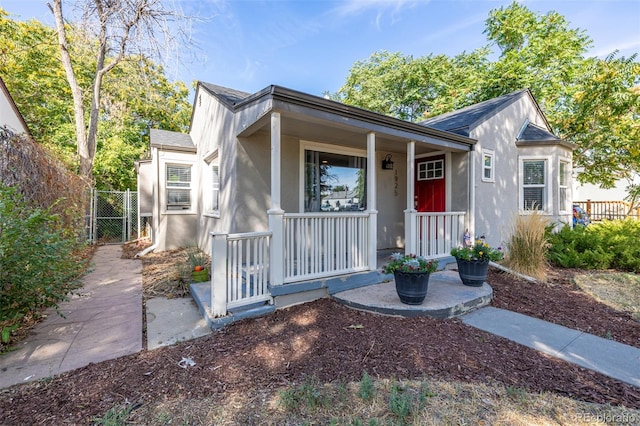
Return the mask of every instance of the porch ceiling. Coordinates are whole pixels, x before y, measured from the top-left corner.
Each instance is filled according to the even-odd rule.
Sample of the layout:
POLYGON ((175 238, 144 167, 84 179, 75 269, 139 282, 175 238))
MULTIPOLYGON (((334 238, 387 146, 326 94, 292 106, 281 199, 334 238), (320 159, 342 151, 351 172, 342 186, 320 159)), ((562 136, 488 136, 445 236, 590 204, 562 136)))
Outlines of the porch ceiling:
MULTIPOLYGON (((367 139, 367 134, 373 131, 376 135, 376 151, 380 151, 405 154, 407 150, 407 143, 411 140, 416 140, 416 155, 437 151, 448 151, 461 152, 469 150, 460 148, 459 144, 447 141, 408 132, 394 132, 394 129, 389 129, 386 133, 383 128, 375 130, 369 127, 363 126, 359 123, 349 123, 348 118, 343 120, 346 124, 334 121, 287 112, 283 112, 281 116, 281 130, 283 135, 299 139, 361 149, 366 149, 367 139)), ((270 114, 266 114, 251 126, 251 130, 242 132, 242 136, 250 133, 270 131, 270 114)))

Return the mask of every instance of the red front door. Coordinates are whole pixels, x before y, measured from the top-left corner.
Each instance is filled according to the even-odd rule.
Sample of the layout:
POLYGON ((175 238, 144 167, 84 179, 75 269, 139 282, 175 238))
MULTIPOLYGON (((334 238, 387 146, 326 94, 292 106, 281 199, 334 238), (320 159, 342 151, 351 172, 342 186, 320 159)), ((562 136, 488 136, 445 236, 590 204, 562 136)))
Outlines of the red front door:
POLYGON ((415 197, 415 207, 418 212, 444 212, 446 207, 446 198, 445 194, 446 190, 445 181, 445 155, 427 157, 416 160, 415 168, 416 172, 415 197))

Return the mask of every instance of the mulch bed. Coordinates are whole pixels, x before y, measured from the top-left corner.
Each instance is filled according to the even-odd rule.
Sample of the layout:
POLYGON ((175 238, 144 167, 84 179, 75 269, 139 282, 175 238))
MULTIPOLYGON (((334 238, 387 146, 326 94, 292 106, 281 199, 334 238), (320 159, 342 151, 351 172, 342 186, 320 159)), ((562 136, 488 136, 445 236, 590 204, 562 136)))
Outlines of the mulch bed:
MULTIPOLYGON (((101 416, 110 408, 125 401, 142 404, 177 398, 192 398, 208 396, 221 399, 233 392, 264 392, 312 378, 325 382, 360 380, 364 371, 373 377, 403 379, 438 379, 480 383, 498 383, 535 392, 549 391, 580 400, 640 408, 640 389, 577 366, 553 358, 507 340, 467 326, 456 320, 386 317, 352 310, 328 298, 278 311, 266 317, 242 321, 206 337, 85 367, 49 380, 16 386, 0 391, 0 411, 3 424, 87 424, 93 416, 101 416), (191 358, 196 365, 185 369, 177 365, 183 357, 191 358)), ((640 331, 640 323, 590 299, 563 278, 546 285, 528 283, 503 274, 492 272, 490 278, 495 291, 494 306, 510 309, 597 334, 610 332, 614 339, 638 346, 640 331)))
POLYGON ((640 348, 640 323, 631 314, 618 311, 606 305, 596 301, 574 283, 573 278, 576 274, 584 274, 585 271, 565 269, 551 269, 549 273, 548 283, 532 283, 495 270, 491 270, 487 280, 494 289, 493 306, 514 311, 595 335, 640 348))

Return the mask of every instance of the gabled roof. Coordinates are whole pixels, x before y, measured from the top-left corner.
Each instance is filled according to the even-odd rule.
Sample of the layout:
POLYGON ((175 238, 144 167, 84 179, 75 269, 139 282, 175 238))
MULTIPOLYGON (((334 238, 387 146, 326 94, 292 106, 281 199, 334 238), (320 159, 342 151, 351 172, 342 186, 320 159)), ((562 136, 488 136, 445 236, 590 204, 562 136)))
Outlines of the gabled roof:
POLYGON ((538 109, 537 103, 528 89, 525 89, 514 92, 476 104, 454 111, 431 118, 419 123, 426 126, 459 134, 468 137, 472 129, 499 112, 521 97, 529 95, 538 109))
POLYGON ((565 141, 557 137, 557 136, 545 129, 532 123, 527 122, 521 131, 520 135, 516 138, 516 145, 520 146, 531 145, 559 144, 571 149, 575 149, 576 145, 570 142, 565 141))
POLYGON ((527 141, 542 141, 546 140, 551 141, 559 141, 559 138, 552 133, 547 130, 540 127, 532 123, 527 123, 524 127, 521 133, 516 140, 524 142, 527 141))
MULTIPOLYGON (((435 143, 459 149, 468 150, 477 142, 467 136, 449 132, 407 121, 321 97, 275 85, 269 86, 253 94, 199 81, 197 90, 201 89, 213 96, 235 113, 265 100, 271 100, 270 109, 275 110, 285 110, 302 116, 307 115, 318 117, 344 125, 350 123, 372 131, 381 132, 419 142, 435 143)), ((252 127, 259 119, 263 117, 266 111, 261 110, 260 114, 247 122, 243 131, 251 131, 252 127)), ((198 100, 196 98, 192 115, 192 122, 198 100)))
POLYGON ((161 149, 179 151, 192 152, 196 153, 196 148, 190 135, 184 133, 155 129, 150 129, 150 143, 152 147, 156 147, 161 149))
POLYGON ((251 96, 252 94, 241 91, 217 85, 204 82, 200 82, 201 85, 217 97, 223 102, 232 107, 235 106, 242 101, 251 96))

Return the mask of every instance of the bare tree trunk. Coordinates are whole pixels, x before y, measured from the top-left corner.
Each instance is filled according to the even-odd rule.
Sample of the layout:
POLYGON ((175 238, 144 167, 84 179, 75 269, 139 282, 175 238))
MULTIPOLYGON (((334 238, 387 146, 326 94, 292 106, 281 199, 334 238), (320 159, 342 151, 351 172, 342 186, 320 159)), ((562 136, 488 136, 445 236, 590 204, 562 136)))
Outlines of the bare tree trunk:
POLYGON ((72 65, 62 9, 62 0, 53 0, 53 7, 49 6, 54 13, 62 61, 73 96, 78 156, 80 160, 80 171, 82 176, 92 180, 92 171, 97 145, 97 136, 101 103, 101 91, 103 78, 125 58, 130 45, 139 46, 143 51, 149 48, 158 51, 157 47, 160 40, 174 37, 169 22, 179 15, 175 12, 164 8, 161 0, 79 0, 75 3, 84 4, 84 22, 96 31, 99 45, 96 55, 96 68, 91 90, 91 97, 88 127, 86 123, 82 90, 79 85, 72 65))
POLYGON ((58 41, 61 54, 61 59, 71 91, 73 96, 77 151, 80 161, 80 172, 81 176, 91 181, 94 153, 92 154, 88 145, 86 127, 84 114, 85 112, 83 101, 82 91, 76 78, 69 51, 62 10, 61 0, 53 0, 53 5, 52 10, 54 14, 58 35, 58 41))

